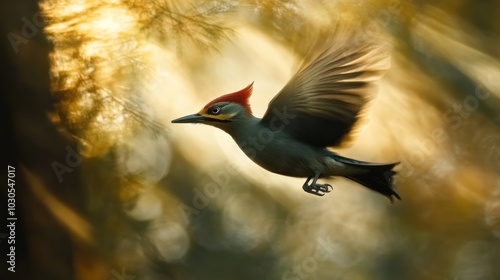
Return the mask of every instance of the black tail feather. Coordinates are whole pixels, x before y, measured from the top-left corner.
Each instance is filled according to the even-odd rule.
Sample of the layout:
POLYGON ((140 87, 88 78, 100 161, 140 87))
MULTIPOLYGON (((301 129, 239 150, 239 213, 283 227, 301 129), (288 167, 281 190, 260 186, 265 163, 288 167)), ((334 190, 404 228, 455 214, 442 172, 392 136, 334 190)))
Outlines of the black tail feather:
POLYGON ((337 155, 333 155, 332 158, 342 163, 366 170, 366 173, 346 176, 345 177, 362 185, 387 197, 392 204, 394 201, 394 197, 401 201, 401 197, 394 191, 393 176, 398 173, 392 170, 399 163, 383 164, 374 163, 359 161, 337 155))
POLYGON ((354 181, 387 197, 392 204, 394 201, 394 197, 401 201, 401 197, 394 191, 393 186, 393 176, 398 173, 394 171, 390 169, 383 171, 376 171, 365 174, 359 175, 345 176, 349 179, 354 181))

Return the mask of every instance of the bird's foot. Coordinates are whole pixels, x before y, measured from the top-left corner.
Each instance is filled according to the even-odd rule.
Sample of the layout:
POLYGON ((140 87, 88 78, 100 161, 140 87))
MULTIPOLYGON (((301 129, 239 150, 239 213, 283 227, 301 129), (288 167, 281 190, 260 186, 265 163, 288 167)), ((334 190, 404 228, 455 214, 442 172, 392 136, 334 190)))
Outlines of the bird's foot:
POLYGON ((314 184, 308 185, 307 182, 303 185, 303 190, 308 193, 313 194, 319 196, 323 196, 326 194, 324 193, 328 193, 333 190, 333 187, 329 184, 314 184))

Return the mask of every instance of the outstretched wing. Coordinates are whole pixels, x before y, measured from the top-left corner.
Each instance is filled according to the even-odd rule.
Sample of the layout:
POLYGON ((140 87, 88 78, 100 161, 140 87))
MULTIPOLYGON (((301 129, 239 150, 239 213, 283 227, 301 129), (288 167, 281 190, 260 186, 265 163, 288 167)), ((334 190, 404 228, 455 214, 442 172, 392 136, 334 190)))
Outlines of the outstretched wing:
POLYGON ((389 49, 388 44, 383 44, 372 35, 354 30, 336 28, 335 32, 322 36, 308 53, 297 73, 273 99, 270 103, 262 121, 268 125, 273 126, 272 122, 279 120, 286 115, 287 119, 283 121, 283 129, 297 139, 318 147, 333 146, 339 145, 354 125, 362 108, 370 98, 372 89, 372 82, 380 78, 390 65, 389 49))

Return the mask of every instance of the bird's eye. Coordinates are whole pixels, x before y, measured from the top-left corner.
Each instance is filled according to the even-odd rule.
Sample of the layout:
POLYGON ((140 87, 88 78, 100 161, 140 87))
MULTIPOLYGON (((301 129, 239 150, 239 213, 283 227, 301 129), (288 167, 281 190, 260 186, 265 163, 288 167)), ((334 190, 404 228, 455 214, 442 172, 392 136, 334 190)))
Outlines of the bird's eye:
POLYGON ((219 106, 215 106, 210 109, 210 114, 215 115, 219 114, 221 112, 221 108, 219 106))

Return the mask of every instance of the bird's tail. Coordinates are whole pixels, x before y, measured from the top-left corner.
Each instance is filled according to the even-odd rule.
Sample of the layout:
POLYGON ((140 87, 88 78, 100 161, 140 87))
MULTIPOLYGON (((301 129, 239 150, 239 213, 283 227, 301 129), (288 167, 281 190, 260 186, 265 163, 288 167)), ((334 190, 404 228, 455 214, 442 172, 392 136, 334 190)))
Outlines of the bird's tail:
POLYGON ((394 201, 394 197, 401 201, 400 196, 394 191, 393 178, 394 175, 398 173, 392 169, 399 163, 381 164, 365 162, 355 160, 335 155, 335 160, 342 162, 342 163, 366 170, 367 172, 362 174, 350 175, 345 176, 345 177, 358 183, 387 197, 392 204, 394 201))

